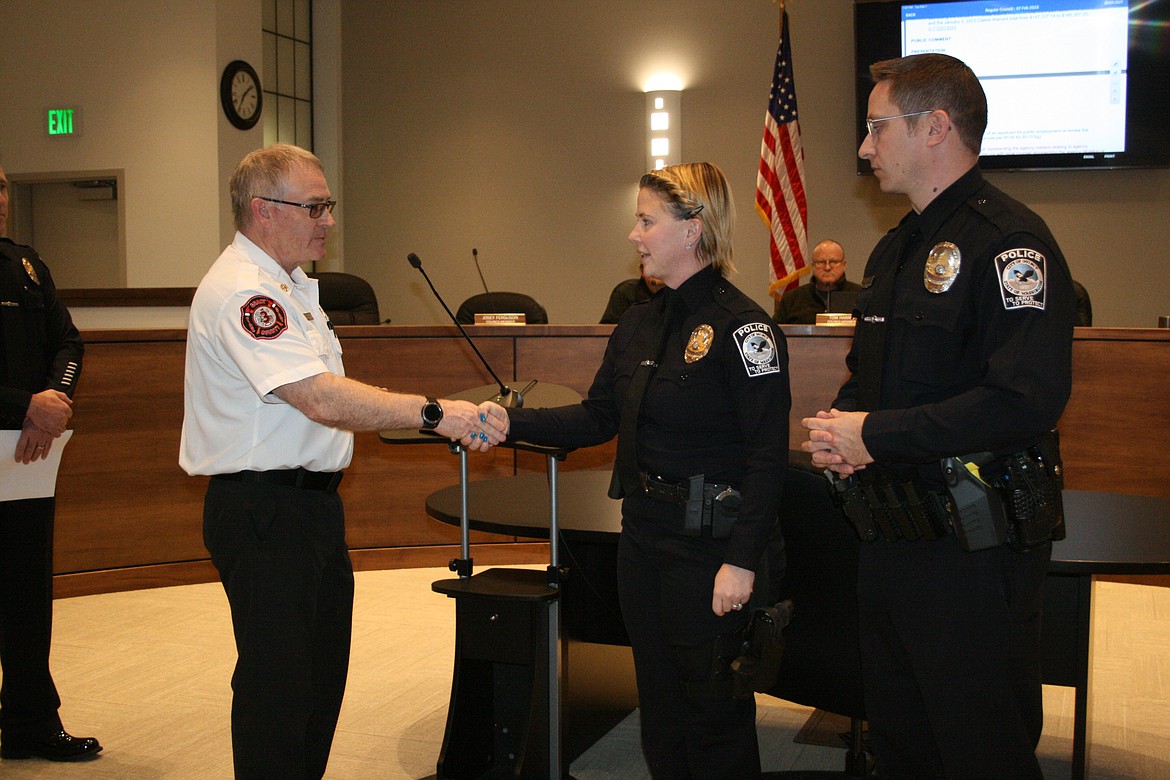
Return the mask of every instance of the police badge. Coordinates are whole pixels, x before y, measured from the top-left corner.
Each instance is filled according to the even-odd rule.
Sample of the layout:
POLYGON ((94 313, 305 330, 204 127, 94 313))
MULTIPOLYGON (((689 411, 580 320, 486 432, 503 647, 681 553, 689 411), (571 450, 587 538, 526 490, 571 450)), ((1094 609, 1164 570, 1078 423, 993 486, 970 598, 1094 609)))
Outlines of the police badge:
POLYGON ((686 347, 684 357, 686 363, 694 363, 708 354, 714 335, 713 327, 708 324, 703 324, 698 326, 693 330, 686 347))
POLYGON ((925 263, 924 274, 924 285, 927 291, 937 294, 945 293, 949 290, 960 271, 961 255, 959 248, 953 243, 944 241, 935 245, 930 252, 925 263))
POLYGON ((27 258, 22 258, 22 264, 27 274, 33 283, 39 286, 40 282, 39 278, 30 262, 27 258))

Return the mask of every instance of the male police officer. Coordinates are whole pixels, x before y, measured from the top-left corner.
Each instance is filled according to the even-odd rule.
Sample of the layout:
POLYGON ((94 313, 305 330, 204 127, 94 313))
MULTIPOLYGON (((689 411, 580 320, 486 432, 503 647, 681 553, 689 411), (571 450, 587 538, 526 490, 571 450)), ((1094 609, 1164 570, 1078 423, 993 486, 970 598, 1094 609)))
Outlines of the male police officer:
POLYGON ((1014 546, 975 544, 944 487, 940 459, 987 450, 1000 463, 1023 463, 1053 484, 1055 451, 1038 457, 1070 394, 1074 302, 1069 271, 1055 241, 1039 216, 983 180, 976 165, 987 115, 985 95, 973 72, 959 60, 940 54, 924 54, 874 64, 866 136, 858 154, 870 161, 882 191, 906 195, 914 210, 876 246, 868 261, 857 306, 860 316, 847 365, 851 373, 830 409, 804 421, 814 462, 862 485, 851 489, 850 519, 877 538, 861 547, 858 582, 866 709, 881 777, 1042 777, 1034 751, 1041 733, 1042 707, 1038 652, 1042 590, 1051 550, 1049 530, 1014 546))
MULTIPOLYGON (((52 572, 55 499, 51 497, 0 502, 0 664, 4 673, 0 693, 0 758, 9 759, 40 757, 61 762, 95 756, 102 748, 95 738, 76 738, 64 731, 57 711, 61 703, 49 669, 52 616, 52 572)), ((14 453, 1 453, 25 464, 48 457, 53 441, 63 433, 72 415, 72 398, 82 363, 83 343, 66 307, 59 301, 50 272, 32 247, 18 245, 7 238, 0 238, 0 428, 21 431, 14 453)), ((8 179, 0 167, 0 235, 5 232, 8 209, 8 179)))
POLYGON ((353 452, 353 431, 428 427, 473 449, 485 449, 501 439, 471 403, 393 393, 344 377, 340 344, 319 303, 317 285, 299 266, 323 258, 333 203, 319 159, 291 145, 278 144, 245 156, 229 183, 237 234, 201 282, 192 304, 187 345, 184 420, 179 464, 190 474, 211 475, 204 506, 204 538, 230 602, 239 657, 233 679, 232 735, 236 777, 320 778, 325 771, 347 677, 354 582, 344 536, 344 514, 336 488, 353 452))

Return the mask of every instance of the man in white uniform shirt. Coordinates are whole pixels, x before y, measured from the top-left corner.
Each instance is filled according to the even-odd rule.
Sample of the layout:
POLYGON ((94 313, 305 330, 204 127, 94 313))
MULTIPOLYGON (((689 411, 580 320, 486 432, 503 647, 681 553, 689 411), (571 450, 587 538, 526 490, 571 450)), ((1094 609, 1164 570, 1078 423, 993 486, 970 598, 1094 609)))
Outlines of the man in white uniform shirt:
POLYGON ((204 540, 230 602, 238 657, 233 679, 232 735, 236 778, 320 778, 325 771, 347 676, 352 616, 353 574, 345 542, 343 507, 336 488, 353 452, 353 431, 425 427, 481 451, 503 438, 473 404, 391 392, 344 377, 341 346, 319 304, 317 284, 299 266, 323 258, 334 203, 319 159, 291 145, 277 144, 245 156, 232 176, 230 189, 237 234, 201 282, 192 303, 186 352, 185 409, 179 464, 191 475, 211 475, 204 506, 204 540))

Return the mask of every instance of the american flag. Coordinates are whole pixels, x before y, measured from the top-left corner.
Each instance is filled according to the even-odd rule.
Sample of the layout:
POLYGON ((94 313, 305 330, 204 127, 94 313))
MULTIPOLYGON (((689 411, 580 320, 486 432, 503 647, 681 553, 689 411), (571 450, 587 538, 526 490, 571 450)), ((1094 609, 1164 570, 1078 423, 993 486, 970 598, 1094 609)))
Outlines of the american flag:
POLYGON ((803 182, 803 158, 788 32, 788 13, 782 10, 781 33, 761 147, 761 159, 757 179, 756 208, 771 233, 770 244, 771 264, 769 294, 778 299, 787 288, 810 270, 807 265, 807 206, 803 182))

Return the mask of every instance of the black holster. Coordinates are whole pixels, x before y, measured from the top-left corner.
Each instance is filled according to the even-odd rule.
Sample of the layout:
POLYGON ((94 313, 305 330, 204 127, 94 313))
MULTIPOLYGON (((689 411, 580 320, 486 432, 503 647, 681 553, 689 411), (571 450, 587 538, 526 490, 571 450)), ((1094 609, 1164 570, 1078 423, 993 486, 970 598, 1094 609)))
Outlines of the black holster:
POLYGON ((776 684, 783 655, 784 643, 782 631, 791 621, 793 614, 793 601, 785 600, 771 607, 754 609, 744 630, 741 654, 730 665, 733 683, 733 696, 738 699, 751 699, 754 692, 765 692, 776 684))

